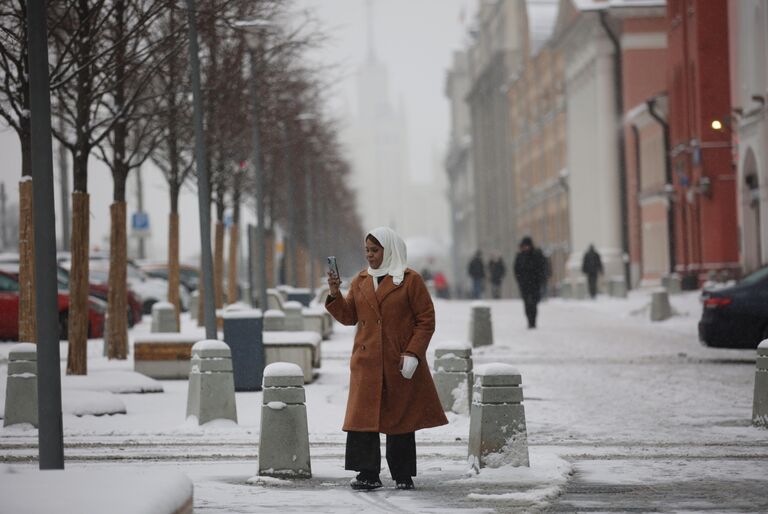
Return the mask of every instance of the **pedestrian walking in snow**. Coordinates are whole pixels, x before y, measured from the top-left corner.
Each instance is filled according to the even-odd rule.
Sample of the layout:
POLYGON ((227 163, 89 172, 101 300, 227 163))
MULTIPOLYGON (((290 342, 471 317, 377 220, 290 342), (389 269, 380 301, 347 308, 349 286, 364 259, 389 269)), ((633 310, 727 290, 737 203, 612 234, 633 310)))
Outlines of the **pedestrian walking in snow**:
POLYGON ((350 387, 343 430, 347 432, 345 469, 360 472, 351 482, 352 489, 371 490, 382 486, 379 474, 381 466, 380 433, 386 434, 386 460, 397 489, 414 489, 412 477, 416 475, 416 457, 415 430, 448 424, 427 364, 426 351, 435 328, 434 306, 422 277, 412 269, 406 267, 407 253, 405 242, 391 229, 382 226, 369 232, 365 239, 365 252, 369 267, 356 275, 351 283, 346 298, 340 294, 340 278, 329 271, 328 282, 330 293, 326 302, 326 310, 343 325, 357 325, 350 363, 350 387))
POLYGON ((591 243, 588 249, 583 256, 582 271, 587 277, 588 287, 590 296, 594 299, 597 294, 597 285, 598 275, 603 273, 603 267, 600 255, 591 243))
POLYGON ((542 284, 546 279, 546 260, 540 249, 534 247, 532 238, 526 236, 521 240, 514 264, 514 272, 523 301, 529 329, 536 328, 537 307, 541 297, 542 284))
POLYGON ((488 266, 492 297, 495 299, 501 298, 501 286, 506 273, 506 268, 503 260, 500 254, 493 254, 489 261, 488 266))
POLYGON ((483 262, 481 250, 478 249, 468 265, 468 274, 472 280, 473 288, 472 290, 474 299, 482 299, 484 291, 485 269, 485 266, 483 262))

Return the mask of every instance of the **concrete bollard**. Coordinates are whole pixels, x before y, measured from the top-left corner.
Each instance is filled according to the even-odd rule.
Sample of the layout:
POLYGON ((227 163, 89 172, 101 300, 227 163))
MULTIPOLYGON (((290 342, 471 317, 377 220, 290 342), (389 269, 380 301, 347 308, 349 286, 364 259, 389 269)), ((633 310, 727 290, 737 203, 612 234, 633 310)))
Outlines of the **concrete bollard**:
POLYGON ((433 376, 440 400, 444 410, 468 415, 471 398, 472 381, 472 360, 471 356, 472 350, 469 343, 460 342, 444 342, 436 345, 435 350, 434 372, 433 376))
POLYGON ((627 298, 627 291, 626 282, 623 276, 615 276, 610 278, 608 283, 609 293, 610 297, 623 298, 627 298))
POLYGON ((491 309, 489 305, 482 302, 472 302, 470 323, 469 338, 473 347, 485 346, 493 344, 493 333, 492 326, 491 309))
POLYGON ((753 405, 753 412, 752 419, 754 425, 768 427, 768 339, 761 341, 757 349, 757 356, 753 405))
POLYGON ((572 298, 578 300, 585 300, 588 296, 588 291, 586 278, 580 277, 574 279, 572 283, 572 298))
POLYGON ((289 301, 284 303, 285 321, 285 331, 300 331, 304 330, 304 326, 302 312, 303 306, 300 302, 294 301, 289 301))
POLYGON ((476 471, 483 467, 496 467, 507 464, 515 466, 529 466, 529 457, 527 441, 527 433, 520 374, 509 364, 493 363, 478 366, 473 374, 475 378, 470 416, 469 453, 468 461, 471 467, 476 471))
POLYGON ((277 310, 271 309, 264 312, 264 331, 285 331, 285 313, 281 310, 277 310))
POLYGON ((651 300, 650 319, 652 321, 662 321, 671 317, 672 313, 671 306, 669 302, 668 294, 665 289, 657 289, 652 292, 651 300))
POLYGON ((560 284, 560 297, 564 299, 572 299, 573 293, 573 289, 572 285, 569 281, 565 280, 560 284))
POLYGON ((286 296, 288 301, 296 301, 300 302, 303 306, 308 307, 312 299, 311 292, 309 288, 293 288, 286 291, 286 296))
POLYGON ((168 302, 156 302, 152 307, 152 312, 151 333, 159 333, 178 332, 179 330, 177 326, 174 306, 168 302))
POLYGON ((26 342, 13 345, 9 350, 5 410, 3 425, 6 426, 23 423, 28 423, 36 427, 38 426, 38 401, 37 378, 37 365, 36 344, 26 342))
POLYGON ((196 319, 197 317, 199 306, 199 291, 195 289, 190 295, 189 307, 188 311, 191 319, 196 319))
POLYGON ((325 337, 325 311, 323 308, 315 307, 307 307, 302 309, 303 326, 303 330, 317 332, 322 338, 325 337))
POLYGON ((223 312, 223 337, 231 352, 232 365, 235 391, 256 391, 261 389, 264 369, 266 362, 263 340, 263 323, 262 312, 257 309, 229 307, 223 312))
POLYGON ((682 289, 682 281, 681 276, 677 273, 663 275, 661 281, 662 287, 664 287, 670 295, 675 294, 681 293, 682 289))
POLYGON ((216 419, 227 419, 237 422, 231 354, 229 346, 224 342, 217 340, 203 340, 192 345, 191 369, 189 377, 187 412, 187 417, 194 416, 200 425, 216 419))
POLYGON ((277 289, 271 288, 267 290, 267 306, 268 310, 275 310, 284 311, 284 301, 282 296, 277 289))
POLYGON ((264 369, 263 402, 261 410, 261 427, 259 449, 259 475, 286 478, 312 478, 311 468, 306 407, 305 405, 304 376, 300 367, 292 363, 278 362, 269 365, 264 369))

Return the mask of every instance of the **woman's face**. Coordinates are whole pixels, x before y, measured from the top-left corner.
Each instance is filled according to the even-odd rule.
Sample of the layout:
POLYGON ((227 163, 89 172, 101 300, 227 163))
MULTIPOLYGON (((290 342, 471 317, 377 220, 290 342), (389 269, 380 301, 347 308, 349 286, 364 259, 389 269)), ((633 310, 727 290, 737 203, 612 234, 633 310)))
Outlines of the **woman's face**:
POLYGON ((381 266, 383 259, 383 248, 369 239, 366 239, 365 243, 365 247, 366 259, 372 269, 377 269, 381 266))

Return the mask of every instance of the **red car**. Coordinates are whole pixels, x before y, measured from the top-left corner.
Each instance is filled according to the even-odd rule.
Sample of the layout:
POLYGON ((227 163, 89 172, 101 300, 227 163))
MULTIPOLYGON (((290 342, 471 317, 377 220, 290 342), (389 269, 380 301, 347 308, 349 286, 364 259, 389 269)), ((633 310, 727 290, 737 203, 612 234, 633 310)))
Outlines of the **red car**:
MULTIPOLYGON (((7 340, 18 341, 19 333, 18 321, 19 309, 19 286, 17 276, 0 270, 0 340, 7 340)), ((99 338, 104 336, 104 323, 106 311, 106 303, 90 295, 88 317, 89 317, 88 332, 88 338, 99 338)), ((59 291, 57 300, 59 313, 59 336, 61 340, 67 339, 69 296, 66 291, 59 291)))

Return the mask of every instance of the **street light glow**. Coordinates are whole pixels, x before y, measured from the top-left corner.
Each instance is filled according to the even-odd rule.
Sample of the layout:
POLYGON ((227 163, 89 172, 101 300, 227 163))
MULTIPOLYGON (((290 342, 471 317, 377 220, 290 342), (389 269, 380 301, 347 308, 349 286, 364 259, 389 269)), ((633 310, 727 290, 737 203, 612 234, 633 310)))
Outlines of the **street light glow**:
POLYGON ((721 122, 718 120, 713 120, 711 124, 711 127, 715 130, 722 130, 723 126, 721 122))

